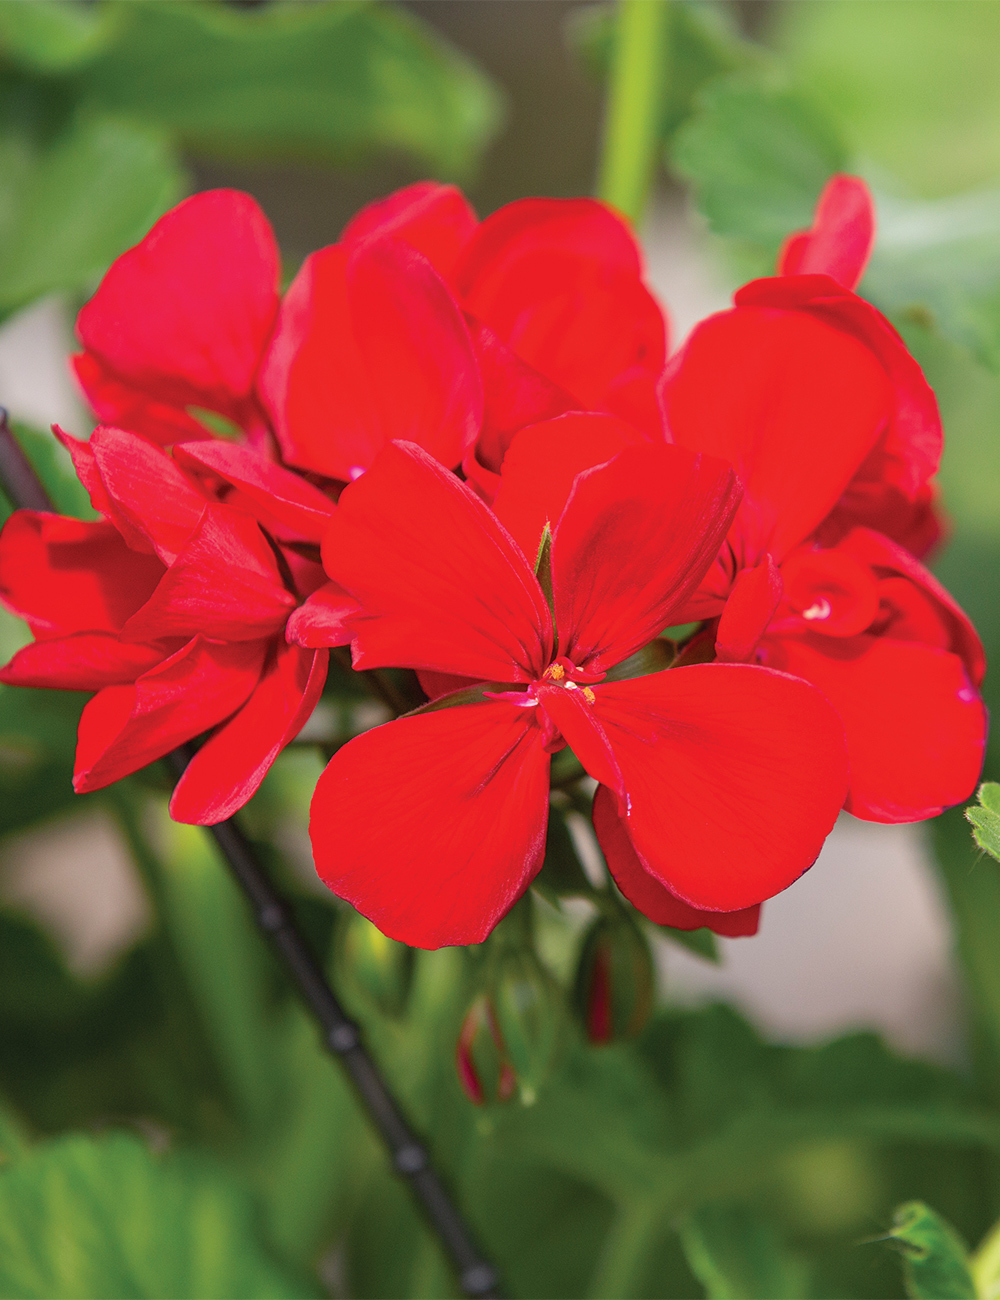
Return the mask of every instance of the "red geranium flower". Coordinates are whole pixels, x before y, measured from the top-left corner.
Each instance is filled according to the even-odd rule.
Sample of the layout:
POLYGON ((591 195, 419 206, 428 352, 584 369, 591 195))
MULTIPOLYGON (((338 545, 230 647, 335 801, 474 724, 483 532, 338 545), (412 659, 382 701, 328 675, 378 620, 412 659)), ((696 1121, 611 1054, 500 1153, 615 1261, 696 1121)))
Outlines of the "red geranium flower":
POLYGON ((915 558, 939 535, 930 480, 940 458, 941 430, 934 396, 899 336, 876 310, 851 292, 870 251, 874 219, 869 196, 861 181, 837 176, 823 192, 812 231, 791 237, 781 257, 785 277, 758 281, 737 292, 734 308, 702 323, 667 370, 663 395, 671 436, 676 444, 727 458, 747 490, 720 557, 686 611, 688 618, 721 618, 713 642, 721 661, 766 663, 811 680, 834 703, 844 720, 851 760, 851 788, 846 807, 860 817, 881 821, 911 821, 934 815, 971 794, 981 766, 987 720, 977 689, 985 672, 981 644, 963 612, 915 558))
POLYGON ((562 470, 565 424, 522 432, 507 457, 533 465, 532 482, 550 481, 545 494, 520 493, 505 472, 494 515, 469 488, 413 445, 397 444, 382 452, 367 475, 345 490, 323 542, 328 569, 362 605, 353 647, 357 668, 397 665, 464 677, 480 684, 359 737, 339 750, 316 785, 310 829, 319 875, 388 934, 421 947, 480 942, 526 888, 542 863, 547 816, 549 754, 568 743, 587 770, 612 794, 616 833, 628 837, 640 879, 621 878, 622 889, 647 911, 676 899, 715 913, 748 909, 790 884, 815 858, 845 796, 846 770, 842 728, 831 706, 807 683, 770 670, 742 665, 701 665, 616 681, 606 675, 670 624, 712 559, 740 497, 732 470, 715 460, 670 447, 631 446, 589 472, 567 476, 562 470), (551 573, 552 613, 526 555, 537 552, 546 519, 553 520, 549 570, 543 545, 540 574, 551 573))
POLYGON ((642 254, 627 224, 607 206, 593 199, 523 199, 504 206, 481 223, 457 188, 426 182, 408 187, 362 210, 345 229, 344 241, 399 239, 423 254, 445 280, 466 314, 476 344, 485 391, 484 424, 474 450, 462 464, 468 479, 490 500, 506 447, 518 429, 573 409, 616 414, 656 441, 662 436, 663 420, 656 390, 666 360, 667 328, 663 312, 644 284, 642 254))
POLYGON ((74 779, 78 793, 107 786, 205 731, 212 733, 189 764, 170 802, 176 820, 209 824, 229 816, 252 796, 275 756, 306 722, 324 685, 328 654, 286 643, 284 625, 300 599, 324 580, 321 568, 298 551, 316 543, 333 506, 316 488, 245 448, 223 443, 190 443, 182 466, 138 435, 101 427, 86 444, 62 434, 102 521, 86 522, 41 512, 16 511, 0 534, 0 594, 9 609, 26 619, 35 637, 0 673, 0 681, 13 685, 97 691, 80 720, 74 779))
POLYGON ((622 220, 594 200, 526 200, 503 208, 480 225, 459 190, 427 183, 411 187, 363 210, 347 227, 342 240, 307 257, 283 301, 278 298, 279 256, 268 221, 250 196, 224 190, 196 194, 165 215, 142 242, 115 262, 77 320, 84 352, 74 359, 78 380, 102 420, 166 443, 211 437, 220 415, 257 447, 307 472, 346 483, 366 469, 379 448, 396 437, 416 441, 449 467, 463 462, 486 495, 492 495, 503 451, 516 429, 571 409, 616 412, 651 436, 661 436, 662 421, 656 389, 665 361, 666 333, 663 315, 642 282, 639 250, 622 220))

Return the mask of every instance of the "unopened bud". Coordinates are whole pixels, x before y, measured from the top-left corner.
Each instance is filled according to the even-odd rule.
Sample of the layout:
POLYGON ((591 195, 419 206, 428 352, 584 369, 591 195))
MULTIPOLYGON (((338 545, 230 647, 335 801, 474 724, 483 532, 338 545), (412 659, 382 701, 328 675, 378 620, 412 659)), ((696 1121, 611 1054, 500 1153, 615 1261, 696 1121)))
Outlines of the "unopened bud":
POLYGON ((463 1021, 456 1047, 456 1067, 460 1082, 467 1096, 475 1105, 483 1105, 488 1100, 506 1101, 512 1096, 516 1083, 514 1072, 507 1058, 503 1041, 492 1006, 485 995, 479 994, 471 1004, 463 1021))
POLYGON ((557 984, 541 964, 533 949, 508 947, 499 953, 491 977, 491 999, 501 1037, 520 1089, 522 1101, 531 1105, 554 1064, 560 1040, 562 1023, 562 997, 557 984))
POLYGON ((338 984, 349 996, 371 1005, 383 1014, 392 1017, 399 1017, 405 1009, 413 976, 414 953, 411 948, 386 936, 371 922, 355 911, 345 909, 337 918, 335 933, 335 962, 338 984))
POLYGON ((653 962, 646 938, 626 913, 599 916, 585 937, 577 972, 574 1001, 591 1043, 601 1044, 636 1036, 644 1026, 652 1009, 655 981, 653 962))

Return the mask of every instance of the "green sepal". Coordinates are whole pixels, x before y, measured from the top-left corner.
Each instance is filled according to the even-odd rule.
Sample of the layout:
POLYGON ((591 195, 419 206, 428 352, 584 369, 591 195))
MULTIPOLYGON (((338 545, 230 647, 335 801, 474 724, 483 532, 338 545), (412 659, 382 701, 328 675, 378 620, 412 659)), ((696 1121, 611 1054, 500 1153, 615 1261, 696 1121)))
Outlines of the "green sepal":
POLYGON ((965 810, 965 816, 973 828, 973 838, 980 849, 988 853, 996 859, 1000 861, 1000 783, 992 782, 983 782, 977 793, 979 806, 972 805, 965 810))
POLYGON ((892 1229, 881 1239, 900 1250, 903 1256, 904 1285, 911 1300, 976 1300, 976 1290, 970 1273, 967 1247, 955 1229, 943 1218, 923 1202, 911 1201, 899 1206, 894 1213, 892 1229))
POLYGON ((352 908, 345 907, 338 915, 334 931, 334 966, 337 987, 350 1001, 364 1004, 391 1018, 400 1018, 406 1009, 414 972, 414 951, 406 945, 386 936, 370 921, 352 908))

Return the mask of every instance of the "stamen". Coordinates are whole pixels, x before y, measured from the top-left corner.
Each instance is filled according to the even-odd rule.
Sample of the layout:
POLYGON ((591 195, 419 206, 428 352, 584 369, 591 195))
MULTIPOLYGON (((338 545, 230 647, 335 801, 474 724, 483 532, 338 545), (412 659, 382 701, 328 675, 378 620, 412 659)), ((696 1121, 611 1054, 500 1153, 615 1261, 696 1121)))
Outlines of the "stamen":
POLYGON ((594 705, 596 700, 594 691, 589 687, 583 687, 583 694, 589 705, 594 705))
POLYGON ((545 671, 544 676, 554 681, 561 681, 565 675, 565 669, 560 663, 553 663, 545 671))
POLYGON ((802 612, 802 617, 807 620, 821 620, 829 617, 832 609, 830 602, 824 598, 819 598, 814 604, 802 612))
POLYGON ((565 690, 575 690, 579 689, 577 683, 571 680, 565 682, 565 690))

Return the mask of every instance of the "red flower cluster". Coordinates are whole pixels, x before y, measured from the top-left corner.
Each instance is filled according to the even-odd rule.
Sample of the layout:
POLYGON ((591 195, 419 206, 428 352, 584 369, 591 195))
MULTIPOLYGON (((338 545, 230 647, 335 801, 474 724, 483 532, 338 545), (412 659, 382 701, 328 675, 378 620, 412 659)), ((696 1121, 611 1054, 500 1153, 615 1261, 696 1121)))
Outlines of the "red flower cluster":
POLYGON ((60 433, 102 519, 92 523, 18 511, 0 537, 0 593, 36 635, 0 675, 7 683, 97 690, 81 721, 75 785, 94 790, 208 731, 173 796, 174 817, 208 824, 236 811, 307 718, 323 687, 328 647, 351 642, 356 668, 413 667, 431 703, 340 748, 315 789, 311 831, 320 876, 390 935, 420 946, 480 942, 533 880, 544 855, 551 755, 568 745, 595 782, 594 827, 621 892, 656 922, 752 934, 761 904, 812 864, 841 807, 882 822, 924 818, 969 795, 978 774, 985 735, 981 646, 966 617, 919 561, 939 536, 932 486, 942 439, 934 396, 891 325, 854 291, 873 242, 872 205, 861 182, 838 176, 822 195, 813 228, 787 241, 776 277, 745 286, 732 309, 704 321, 668 362, 666 322, 643 282, 640 254, 624 222, 595 200, 522 200, 479 222, 457 189, 428 183, 408 188, 358 214, 337 244, 311 255, 280 300, 278 256, 267 221, 249 197, 221 190, 187 199, 113 266, 79 318, 78 379, 104 423, 85 444, 60 433), (671 625, 698 623, 668 670, 652 671, 647 648, 671 625))

